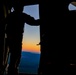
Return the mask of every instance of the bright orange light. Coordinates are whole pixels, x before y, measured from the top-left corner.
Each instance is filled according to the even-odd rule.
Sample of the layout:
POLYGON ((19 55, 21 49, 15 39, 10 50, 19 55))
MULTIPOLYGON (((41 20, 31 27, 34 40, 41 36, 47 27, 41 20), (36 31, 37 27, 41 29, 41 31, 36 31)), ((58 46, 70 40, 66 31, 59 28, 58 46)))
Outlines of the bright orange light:
POLYGON ((32 44, 24 44, 23 42, 22 49, 23 51, 27 51, 40 53, 40 45, 32 44))

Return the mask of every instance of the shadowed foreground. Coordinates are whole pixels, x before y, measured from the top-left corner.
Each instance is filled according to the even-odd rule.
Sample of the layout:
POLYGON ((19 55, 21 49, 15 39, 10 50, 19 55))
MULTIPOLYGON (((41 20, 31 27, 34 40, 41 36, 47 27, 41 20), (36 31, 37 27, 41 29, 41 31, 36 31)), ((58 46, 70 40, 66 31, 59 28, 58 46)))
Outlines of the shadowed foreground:
POLYGON ((19 75, 38 75, 36 74, 29 74, 23 73, 19 73, 19 75))

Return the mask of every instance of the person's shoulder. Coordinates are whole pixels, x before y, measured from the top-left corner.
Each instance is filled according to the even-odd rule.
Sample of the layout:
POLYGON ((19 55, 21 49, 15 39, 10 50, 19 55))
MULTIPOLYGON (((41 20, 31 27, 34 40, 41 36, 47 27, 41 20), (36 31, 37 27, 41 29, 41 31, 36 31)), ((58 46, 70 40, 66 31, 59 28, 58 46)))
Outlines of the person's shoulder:
POLYGON ((6 18, 8 19, 12 19, 17 16, 14 14, 16 13, 12 12, 8 14, 6 18))
POLYGON ((12 12, 7 15, 10 16, 11 16, 15 13, 13 12, 12 12))

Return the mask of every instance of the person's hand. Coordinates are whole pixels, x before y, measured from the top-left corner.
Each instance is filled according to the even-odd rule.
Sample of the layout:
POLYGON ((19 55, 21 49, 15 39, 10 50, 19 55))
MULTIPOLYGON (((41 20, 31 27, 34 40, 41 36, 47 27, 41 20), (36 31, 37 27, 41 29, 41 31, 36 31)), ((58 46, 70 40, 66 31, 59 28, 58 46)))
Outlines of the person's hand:
POLYGON ((41 42, 40 42, 37 44, 35 45, 40 45, 41 42))

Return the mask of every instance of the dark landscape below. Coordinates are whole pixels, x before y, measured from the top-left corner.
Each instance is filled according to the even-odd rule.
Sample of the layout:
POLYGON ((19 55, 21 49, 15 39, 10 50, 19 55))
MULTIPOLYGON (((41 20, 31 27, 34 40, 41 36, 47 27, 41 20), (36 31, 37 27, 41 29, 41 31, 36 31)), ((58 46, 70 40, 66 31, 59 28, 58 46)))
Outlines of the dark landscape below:
POLYGON ((19 71, 20 75, 36 75, 38 72, 39 63, 40 59, 40 54, 39 53, 25 52, 23 51, 22 53, 21 60, 19 68, 19 71))

